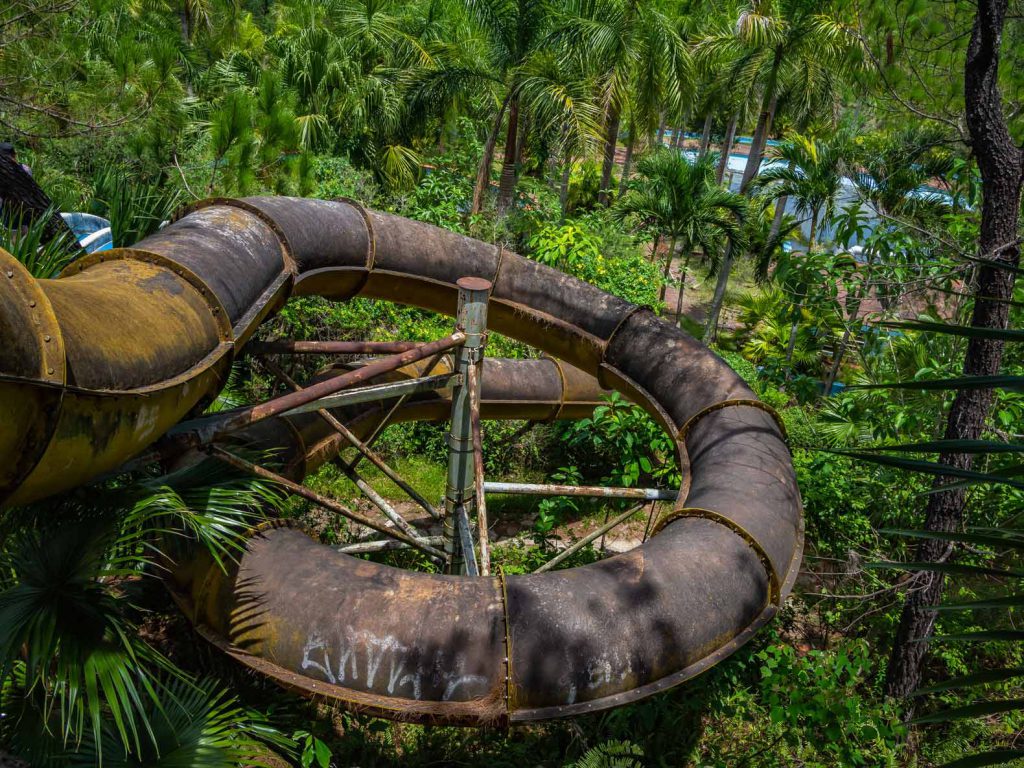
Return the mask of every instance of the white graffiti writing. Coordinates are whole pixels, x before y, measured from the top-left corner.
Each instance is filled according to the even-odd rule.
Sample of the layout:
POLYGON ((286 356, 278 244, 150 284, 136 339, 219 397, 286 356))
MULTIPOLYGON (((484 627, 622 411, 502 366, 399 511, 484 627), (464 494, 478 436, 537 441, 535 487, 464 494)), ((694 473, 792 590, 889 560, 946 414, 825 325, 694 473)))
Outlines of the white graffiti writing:
POLYGON ((452 662, 439 649, 431 660, 421 659, 412 667, 414 657, 409 648, 391 635, 379 636, 371 632, 347 627, 338 632, 333 643, 320 631, 310 632, 304 645, 301 666, 304 671, 316 670, 331 684, 342 685, 359 681, 365 689, 379 691, 386 675, 386 693, 421 700, 425 683, 432 682, 442 691, 441 701, 451 701, 460 690, 468 686, 470 698, 475 687, 482 696, 488 681, 487 677, 465 673, 465 659, 460 653, 452 662))

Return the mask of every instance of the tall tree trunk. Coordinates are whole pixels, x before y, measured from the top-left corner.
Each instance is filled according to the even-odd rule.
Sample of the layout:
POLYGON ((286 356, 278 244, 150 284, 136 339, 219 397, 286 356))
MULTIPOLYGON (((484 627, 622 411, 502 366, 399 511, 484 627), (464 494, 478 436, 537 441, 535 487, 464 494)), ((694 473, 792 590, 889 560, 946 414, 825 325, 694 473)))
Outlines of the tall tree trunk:
POLYGON ((726 244, 726 248, 720 266, 712 301, 705 323, 703 342, 708 345, 714 343, 717 339, 719 319, 724 301, 728 281, 734 259, 734 249, 731 241, 726 244))
POLYGON ((785 210, 788 200, 787 195, 783 195, 776 199, 774 215, 772 225, 770 231, 770 239, 777 237, 781 229, 783 219, 785 214, 785 210))
POLYGON ((837 378, 852 335, 851 327, 857 323, 861 306, 866 296, 870 293, 874 268, 874 250, 869 248, 866 257, 866 269, 864 278, 850 305, 846 326, 840 341, 833 355, 833 361, 823 381, 822 395, 826 397, 830 395, 833 386, 837 378))
POLYGON ((620 114, 618 109, 614 104, 610 104, 606 118, 604 153, 601 181, 601 188, 599 194, 599 202, 603 205, 609 205, 611 201, 611 183, 620 123, 620 114))
MULTIPOLYGON (((782 56, 781 48, 777 47, 762 101, 762 108, 752 141, 740 187, 740 193, 749 194, 749 184, 759 170, 764 148, 777 105, 777 96, 776 92, 777 78, 782 56)), ((719 272, 714 295, 705 326, 704 343, 709 344, 716 341, 720 314, 734 257, 732 244, 728 243, 719 272)))
POLYGON ((677 238, 674 234, 670 240, 665 262, 663 273, 663 280, 660 295, 660 302, 664 304, 666 296, 668 283, 670 278, 671 264, 674 257, 677 242, 677 238))
POLYGON ((728 165, 729 156, 736 133, 739 114, 734 114, 731 118, 727 128, 724 141, 721 147, 720 156, 716 173, 716 182, 720 185, 723 181, 728 165))
MULTIPOLYGON (((979 256, 1007 264, 1007 269, 987 263, 979 264, 974 292, 975 300, 971 325, 978 328, 1006 329, 1015 276, 1011 270, 1021 263, 1018 245, 1023 154, 1009 134, 998 85, 1000 48, 1008 0, 979 0, 965 62, 965 114, 973 151, 981 173, 982 194, 979 256)), ((922 572, 915 576, 915 588, 908 592, 887 671, 886 691, 889 696, 905 697, 919 687, 923 660, 937 615, 932 609, 941 599, 944 580, 942 574, 922 572)), ((980 388, 958 391, 949 412, 944 437, 952 441, 979 439, 989 414, 993 391, 980 388)), ((964 521, 965 490, 961 488, 931 493, 926 510, 925 530, 944 532, 960 529, 964 521)), ((997 374, 1000 370, 1004 341, 973 337, 968 340, 962 374, 969 376, 997 374)), ((952 554, 951 544, 935 540, 922 540, 914 560, 933 563, 952 554)), ((971 469, 972 455, 960 453, 942 453, 938 461, 962 469, 971 469)), ((933 490, 953 482, 955 478, 941 477, 934 480, 933 490)))
POLYGON ((478 170, 474 190, 470 214, 478 214, 481 208, 484 194, 490 182, 490 174, 494 156, 496 141, 510 97, 506 96, 499 108, 493 125, 487 137, 478 170))
MULTIPOLYGON (((852 333, 848 324, 844 329, 843 334, 838 345, 833 353, 833 360, 822 382, 822 396, 826 397, 830 396, 832 388, 837 378, 852 333)), ((849 322, 854 322, 856 318, 856 312, 853 318, 849 318, 849 322)), ((857 308, 859 310, 860 303, 858 301, 857 308)))
POLYGON ((666 115, 663 111, 660 116, 660 120, 657 135, 657 147, 660 148, 664 145, 664 137, 666 130, 666 115))
POLYGON ((572 165, 572 157, 568 153, 565 158, 560 183, 559 197, 561 214, 560 219, 560 223, 564 223, 567 213, 566 209, 572 165))
POLYGON ((814 252, 817 230, 817 225, 819 216, 816 210, 812 215, 810 223, 808 239, 808 255, 814 252))
POLYGON ((777 47, 766 84, 762 100, 762 107, 751 143, 745 168, 740 187, 740 192, 745 192, 753 179, 759 171, 766 143, 774 118, 777 105, 777 78, 782 59, 782 52, 781 47, 777 47))
POLYGON ((698 154, 698 159, 702 158, 707 154, 710 144, 711 132, 713 124, 713 115, 709 113, 706 117, 704 122, 703 127, 698 154))
POLYGON ((688 273, 688 269, 692 254, 692 250, 687 248, 684 262, 682 267, 676 307, 676 322, 682 328, 682 320, 683 300, 685 288, 685 281, 688 273))
POLYGON ((635 126, 630 125, 629 133, 623 167, 617 197, 621 197, 625 190, 631 171, 631 167, 635 144, 635 126))
POLYGON ((188 0, 181 0, 181 7, 179 11, 180 33, 182 41, 185 45, 189 45, 191 40, 191 17, 188 0))
POLYGON ((528 115, 524 115, 519 121, 519 126, 517 136, 515 162, 516 178, 518 181, 525 154, 527 139, 529 131, 529 122, 528 115))
MULTIPOLYGON (((785 356, 787 372, 785 378, 787 382, 792 378, 793 370, 793 359, 801 315, 803 301, 806 297, 806 288, 804 293, 798 296, 793 308, 791 326, 785 356)), ((812 215, 810 226, 808 244, 808 254, 812 253, 814 249, 818 214, 816 210, 812 215)))
POLYGON ((799 304, 797 304, 794 309, 785 355, 786 370, 785 381, 791 380, 793 371, 793 359, 799 327, 799 304))
POLYGON ((0 152, 0 226, 24 226, 36 220, 46 218, 42 240, 47 242, 60 237, 65 237, 69 246, 74 246, 77 241, 48 196, 31 175, 15 160, 0 152))
POLYGON ((500 216, 505 214, 512 202, 517 180, 516 160, 518 153, 519 117, 519 105, 517 96, 510 100, 508 123, 505 145, 503 151, 503 164, 499 182, 499 186, 497 202, 497 212, 500 216))

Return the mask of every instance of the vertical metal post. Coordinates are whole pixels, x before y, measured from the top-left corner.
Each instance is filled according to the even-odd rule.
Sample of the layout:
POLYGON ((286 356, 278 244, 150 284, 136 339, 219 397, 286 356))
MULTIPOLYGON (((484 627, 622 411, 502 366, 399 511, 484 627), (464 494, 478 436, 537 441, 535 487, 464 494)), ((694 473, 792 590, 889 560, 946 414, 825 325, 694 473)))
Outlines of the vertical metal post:
POLYGON ((458 303, 458 327, 465 335, 465 341, 458 351, 456 361, 456 372, 461 374, 461 384, 453 389, 451 425, 448 437, 449 455, 445 496, 444 547, 447 559, 447 573, 464 573, 462 549, 457 530, 456 512, 459 508, 468 509, 474 502, 474 460, 469 369, 477 364, 481 358, 486 338, 486 324, 487 304, 491 283, 483 278, 463 277, 456 282, 459 290, 458 303))

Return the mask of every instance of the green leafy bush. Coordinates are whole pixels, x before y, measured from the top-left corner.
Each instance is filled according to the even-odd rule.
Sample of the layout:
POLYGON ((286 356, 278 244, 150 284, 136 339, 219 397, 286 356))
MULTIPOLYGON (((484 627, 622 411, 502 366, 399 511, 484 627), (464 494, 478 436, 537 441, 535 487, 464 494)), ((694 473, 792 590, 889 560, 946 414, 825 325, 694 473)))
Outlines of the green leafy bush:
POLYGON ((611 258, 605 255, 605 240, 584 222, 570 221, 560 225, 552 224, 546 226, 530 238, 527 244, 529 255, 536 260, 584 280, 636 304, 652 306, 656 304, 662 278, 656 266, 643 257, 638 248, 626 250, 611 258))
POLYGON ((597 406, 592 417, 565 425, 563 441, 572 464, 581 468, 584 477, 600 477, 603 483, 620 486, 635 486, 645 482, 678 487, 680 479, 679 469, 676 462, 674 442, 654 420, 638 406, 627 401, 618 393, 611 393, 605 405, 597 406))
POLYGON ((759 696, 772 724, 781 727, 780 740, 791 750, 792 756, 807 765, 877 766, 895 763, 904 728, 900 723, 895 705, 864 694, 873 671, 870 648, 864 640, 847 642, 830 651, 810 650, 802 654, 788 644, 770 645, 753 656, 760 665, 759 696))

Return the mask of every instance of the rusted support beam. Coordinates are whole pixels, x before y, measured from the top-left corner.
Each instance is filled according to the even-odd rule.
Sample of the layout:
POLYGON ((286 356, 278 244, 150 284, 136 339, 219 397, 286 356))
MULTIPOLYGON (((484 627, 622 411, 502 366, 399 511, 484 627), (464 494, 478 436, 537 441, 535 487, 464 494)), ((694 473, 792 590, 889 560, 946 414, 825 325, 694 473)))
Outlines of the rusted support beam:
POLYGON ((284 395, 235 414, 222 426, 214 437, 242 429, 262 420, 283 414, 375 377, 458 346, 466 340, 466 333, 456 332, 442 339, 422 344, 411 350, 375 360, 360 368, 314 384, 302 390, 284 395))
POLYGON ((479 551, 479 574, 485 576, 490 575, 490 556, 488 531, 489 527, 484 488, 484 470, 482 448, 482 434, 480 410, 480 365, 470 365, 467 372, 467 385, 470 395, 470 413, 474 460, 474 493, 478 533, 479 551))
POLYGON ((420 343, 407 341, 376 342, 364 341, 310 341, 276 340, 274 341, 251 342, 244 349, 245 353, 257 355, 286 354, 298 355, 317 354, 339 355, 344 354, 395 354, 415 349, 420 343))
POLYGON ((540 573, 550 570, 573 554, 602 536, 610 530, 625 521, 641 509, 643 505, 637 505, 617 516, 561 552, 555 557, 535 570, 534 573, 540 573))
POLYGON ((354 470, 350 469, 344 462, 336 461, 337 465, 351 482, 389 519, 401 530, 411 537, 417 538, 416 532, 409 524, 391 505, 386 499, 382 496, 354 470))
POLYGON ((457 573, 463 570, 462 548, 455 519, 456 511, 473 503, 474 473, 474 456, 470 414, 471 408, 469 389, 467 385, 470 368, 478 363, 485 342, 487 306, 491 283, 481 278, 463 277, 456 281, 458 289, 458 329, 463 333, 464 341, 457 354, 456 372, 463 377, 462 384, 453 390, 451 423, 447 439, 449 448, 447 477, 445 495, 445 551, 448 556, 448 573, 457 573))
MULTIPOLYGON (((388 411, 376 425, 371 433, 364 442, 368 447, 372 447, 378 438, 389 424, 394 416, 413 392, 409 392, 400 396, 392 405, 388 411)), ((423 377, 420 381, 426 381, 436 378, 429 375, 443 358, 446 354, 442 352, 436 355, 428 362, 423 370, 423 377)), ((355 470, 363 457, 363 454, 357 454, 348 465, 355 470)), ((451 384, 456 387, 462 380, 458 378, 453 378, 451 384)))
POLYGON ((465 506, 460 506, 456 508, 454 516, 463 560, 463 570, 465 575, 472 576, 480 575, 475 553, 468 515, 465 506))
MULTIPOLYGON (((453 373, 403 381, 393 382, 349 389, 292 409, 281 416, 292 416, 323 409, 336 408, 399 397, 399 407, 410 395, 442 390, 458 384, 460 378, 453 373)), ((183 450, 210 442, 239 411, 229 411, 183 421, 169 431, 167 440, 155 450, 133 461, 130 466, 135 468, 141 462, 150 462, 180 454, 183 450)))
MULTIPOLYGON (((440 519, 440 513, 377 454, 366 445, 340 421, 324 408, 319 408, 318 413, 328 424, 397 485, 429 514, 435 518, 440 519)), ((335 463, 357 487, 397 525, 411 535, 414 533, 401 516, 378 494, 365 481, 350 464, 338 458, 335 463)), ((296 391, 304 389, 279 366, 270 359, 262 361, 267 368, 284 383, 296 391)))
POLYGON ((370 385, 340 392, 290 410, 282 415, 291 416, 323 409, 329 409, 401 397, 406 398, 412 395, 447 389, 460 383, 457 374, 444 374, 414 379, 370 385))
MULTIPOLYGON (((350 555, 374 553, 378 552, 405 549, 410 546, 403 542, 390 539, 385 540, 375 540, 359 542, 335 547, 336 552, 350 555)), ((432 536, 419 538, 423 542, 435 546, 443 544, 443 536, 432 536)))
POLYGON ((365 526, 410 545, 433 557, 443 560, 445 556, 443 552, 417 538, 361 515, 326 497, 302 485, 216 446, 208 446, 209 454, 240 470, 275 483, 291 493, 306 499, 359 524, 365 526))
POLYGON ((678 494, 677 490, 662 489, 589 486, 492 482, 484 482, 484 489, 486 493, 546 496, 562 496, 637 499, 654 501, 673 500, 678 494))

